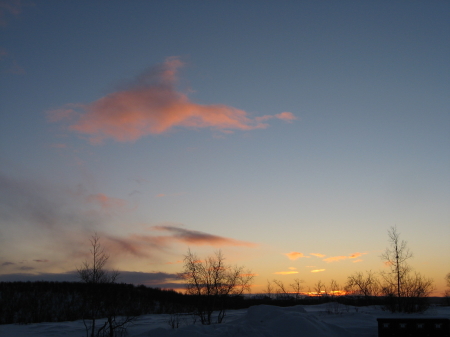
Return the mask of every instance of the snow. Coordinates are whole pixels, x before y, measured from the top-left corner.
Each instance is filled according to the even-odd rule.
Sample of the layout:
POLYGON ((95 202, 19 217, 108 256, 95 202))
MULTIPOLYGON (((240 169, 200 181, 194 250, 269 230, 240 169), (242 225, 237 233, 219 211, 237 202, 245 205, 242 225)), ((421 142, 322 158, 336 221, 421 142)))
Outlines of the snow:
MULTIPOLYGON (((347 306, 334 303, 286 307, 280 307, 265 305, 253 306, 248 309, 228 311, 224 323, 205 326, 198 323, 192 325, 192 316, 181 316, 181 323, 179 329, 173 329, 168 325, 172 315, 148 315, 139 317, 127 330, 127 337, 223 337, 227 336, 240 337, 294 337, 374 337, 378 336, 377 323, 377 318, 411 317, 424 318, 441 317, 450 318, 450 307, 433 307, 423 314, 394 314, 381 310, 378 306, 360 307, 347 306)), ((73 337, 86 337, 84 326, 82 321, 75 322, 43 323, 24 325, 0 325, 0 337, 50 337, 54 336, 73 337)))

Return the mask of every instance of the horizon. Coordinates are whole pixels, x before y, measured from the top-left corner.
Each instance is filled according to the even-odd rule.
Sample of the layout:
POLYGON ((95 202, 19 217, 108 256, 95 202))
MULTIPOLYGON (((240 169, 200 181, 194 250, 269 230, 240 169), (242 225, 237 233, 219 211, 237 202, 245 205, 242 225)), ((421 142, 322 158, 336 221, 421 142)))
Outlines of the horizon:
POLYGON ((275 2, 223 2, 181 1, 124 3, 120 1, 71 3, 52 0, 0 0, 0 194, 0 280, 40 277, 68 278, 89 255, 89 238, 96 232, 110 257, 108 268, 117 269, 133 280, 149 284, 177 284, 176 275, 183 270, 183 257, 190 248, 202 259, 221 249, 227 264, 241 265, 255 274, 254 289, 260 291, 274 278, 288 284, 298 277, 311 287, 320 280, 328 285, 333 278, 343 287, 349 275, 359 272, 387 270, 380 256, 389 245, 387 231, 395 225, 414 256, 408 262, 414 270, 434 280, 434 296, 441 296, 447 288, 444 278, 450 271, 450 62, 450 2, 427 3, 336 1, 275 2))

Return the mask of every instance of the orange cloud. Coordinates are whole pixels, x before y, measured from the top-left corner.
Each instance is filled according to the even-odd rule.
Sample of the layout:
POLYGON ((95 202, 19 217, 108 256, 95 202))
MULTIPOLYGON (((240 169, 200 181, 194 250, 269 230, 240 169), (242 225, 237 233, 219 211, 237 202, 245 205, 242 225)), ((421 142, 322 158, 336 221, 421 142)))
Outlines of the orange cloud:
POLYGON ((295 260, 299 258, 308 257, 306 256, 302 253, 298 252, 292 252, 284 254, 285 255, 291 260, 295 260))
POLYGON ((297 271, 283 271, 279 272, 274 272, 273 274, 281 275, 285 275, 296 274, 299 272, 297 271))
POLYGON ((218 236, 198 231, 189 230, 173 226, 153 226, 152 229, 160 231, 165 231, 174 235, 171 238, 190 244, 202 245, 221 246, 227 245, 230 246, 242 246, 253 247, 258 246, 254 243, 218 236))
POLYGON ((310 253, 310 255, 315 256, 321 258, 325 257, 326 255, 318 253, 310 253))
POLYGON ((354 259, 368 253, 360 253, 356 252, 358 253, 354 253, 348 256, 338 256, 330 257, 322 260, 329 263, 331 262, 334 262, 347 259, 354 259))
POLYGON ((126 201, 122 199, 107 196, 107 195, 100 193, 96 194, 90 195, 86 198, 88 202, 95 203, 100 205, 102 209, 111 209, 124 207, 126 205, 126 201))
POLYGON ((311 270, 312 273, 316 273, 325 271, 325 269, 314 269, 316 270, 311 270))
POLYGON ((359 257, 368 253, 361 253, 357 252, 357 253, 352 254, 348 257, 351 259, 359 257))
POLYGON ((274 118, 290 122, 297 119, 292 113, 288 112, 260 117, 250 118, 245 111, 221 104, 204 105, 191 102, 186 94, 176 91, 175 87, 177 80, 177 70, 184 65, 177 57, 170 57, 162 64, 152 68, 145 72, 126 88, 107 95, 87 105, 73 104, 48 112, 50 121, 58 121, 77 117, 76 121, 69 126, 69 130, 88 135, 92 143, 99 143, 108 138, 121 142, 134 141, 146 135, 164 133, 176 127, 195 128, 209 128, 227 133, 237 130, 263 129, 269 126, 264 121, 274 118))

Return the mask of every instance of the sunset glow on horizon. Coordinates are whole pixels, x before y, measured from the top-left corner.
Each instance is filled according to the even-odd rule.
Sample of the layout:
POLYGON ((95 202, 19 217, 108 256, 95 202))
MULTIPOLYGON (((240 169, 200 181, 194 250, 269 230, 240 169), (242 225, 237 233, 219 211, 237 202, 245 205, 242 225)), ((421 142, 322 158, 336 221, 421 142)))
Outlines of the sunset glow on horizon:
POLYGON ((77 281, 76 269, 89 255, 89 238, 96 232, 110 257, 107 267, 121 271, 120 281, 182 291, 183 259, 190 249, 201 260, 221 250, 226 264, 243 266, 246 273, 254 274, 253 293, 264 292, 268 282, 278 280, 287 286, 302 279, 303 294, 314 294, 313 286, 320 281, 328 287, 333 279, 341 286, 335 295, 343 294, 347 277, 357 272, 379 273, 388 269, 381 256, 389 244, 387 230, 395 225, 414 256, 408 261, 414 270, 434 279, 436 297, 446 290, 444 276, 450 272, 450 87, 450 4, 446 2, 347 2, 321 1, 283 2, 271 1, 215 2, 199 1, 121 2, 0 0, 0 109, 0 282, 26 280, 77 281))

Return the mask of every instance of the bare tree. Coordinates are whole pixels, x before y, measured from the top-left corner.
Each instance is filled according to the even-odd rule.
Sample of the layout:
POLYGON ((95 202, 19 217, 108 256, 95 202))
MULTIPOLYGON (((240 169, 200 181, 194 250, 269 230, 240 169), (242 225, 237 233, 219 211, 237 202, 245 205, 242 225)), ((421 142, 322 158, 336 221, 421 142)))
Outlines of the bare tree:
POLYGON ((196 313, 199 317, 202 323, 208 325, 213 323, 212 315, 214 310, 218 310, 217 323, 221 323, 225 317, 227 300, 232 295, 240 295, 249 290, 254 276, 250 271, 244 271, 244 267, 233 266, 225 264, 225 259, 220 250, 213 255, 208 257, 202 261, 192 252, 189 249, 187 253, 184 257, 184 271, 180 276, 187 282, 187 294, 196 295, 198 300, 196 308, 196 313))
POLYGON ((336 280, 332 279, 330 283, 330 288, 329 295, 330 301, 327 305, 327 309, 328 313, 332 313, 336 314, 340 313, 341 307, 337 300, 338 293, 340 292, 340 286, 337 282, 336 280))
POLYGON ((385 253, 381 257, 385 262, 385 263, 390 269, 390 273, 386 274, 382 274, 390 289, 394 289, 394 290, 399 301, 399 307, 401 306, 402 290, 404 283, 404 279, 411 269, 407 262, 413 256, 408 247, 406 241, 400 239, 400 233, 398 233, 396 227, 392 227, 388 232, 390 247, 386 248, 385 253))
POLYGON ((330 285, 330 291, 329 295, 333 298, 335 297, 340 290, 340 287, 336 280, 332 279, 330 285))
POLYGON ((297 278, 295 278, 293 283, 290 284, 291 287, 295 296, 295 300, 298 301, 301 297, 301 293, 303 289, 303 286, 300 284, 304 283, 304 281, 297 278))
POLYGON ((270 281, 268 280, 267 279, 267 284, 265 292, 266 292, 268 298, 271 299, 272 299, 273 289, 273 287, 270 281))
POLYGON ((288 300, 292 298, 289 292, 289 290, 284 284, 281 280, 278 280, 274 279, 273 282, 276 286, 276 298, 279 300, 288 300))
POLYGON ((393 301, 389 305, 390 311, 404 311, 409 312, 425 310, 427 307, 425 298, 428 297, 433 289, 433 283, 432 279, 428 279, 417 273, 411 274, 412 270, 407 261, 413 256, 408 247, 406 241, 400 239, 400 233, 398 233, 396 227, 392 227, 388 232, 390 246, 381 257, 385 262, 386 265, 390 268, 390 272, 381 274, 384 280, 382 292, 393 301))
POLYGON ((362 296, 367 305, 369 303, 370 299, 374 297, 379 295, 380 289, 380 285, 379 281, 375 275, 372 271, 366 271, 366 276, 361 272, 357 272, 347 278, 347 282, 345 286, 346 291, 355 295, 362 296))
POLYGON ((108 261, 109 257, 100 243, 100 238, 96 232, 90 239, 91 248, 90 251, 90 259, 85 260, 79 268, 77 268, 78 275, 81 281, 87 284, 87 290, 84 297, 85 317, 87 316, 90 321, 90 325, 86 324, 86 319, 83 320, 86 330, 86 335, 91 337, 100 336, 107 336, 114 337, 114 331, 123 330, 128 323, 135 319, 136 316, 126 315, 120 321, 116 321, 116 317, 118 313, 123 314, 126 304, 119 300, 120 296, 114 290, 112 286, 116 281, 119 275, 119 271, 107 271, 105 267, 108 261), (96 328, 96 320, 102 317, 106 317, 106 321, 100 326, 96 328))
MULTIPOLYGON (((293 280, 293 283, 289 284, 289 287, 285 286, 285 284, 280 280, 273 279, 273 282, 275 286, 276 298, 279 300, 293 300, 297 301, 300 299, 303 288, 302 284, 304 281, 297 278, 293 280)), ((270 281, 268 281, 268 285, 266 289, 273 289, 272 285, 270 281)))
MULTIPOLYGON (((446 304, 449 305, 450 305, 450 289, 447 289, 446 291, 445 289, 444 296, 446 300, 446 304)), ((450 273, 448 273, 445 277, 444 279, 446 280, 447 286, 448 287, 450 287, 450 273)))
POLYGON ((315 285, 314 283, 314 288, 313 288, 317 296, 322 297, 327 295, 327 291, 326 286, 320 279, 315 285))

